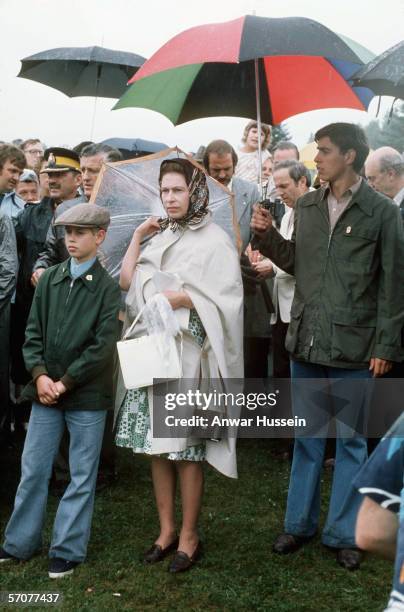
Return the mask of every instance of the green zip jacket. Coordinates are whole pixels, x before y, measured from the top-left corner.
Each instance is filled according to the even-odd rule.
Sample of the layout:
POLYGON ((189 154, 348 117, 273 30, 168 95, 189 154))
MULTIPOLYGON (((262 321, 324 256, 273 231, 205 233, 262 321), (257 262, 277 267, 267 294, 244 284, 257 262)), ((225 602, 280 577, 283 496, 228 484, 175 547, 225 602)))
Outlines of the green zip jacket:
POLYGON ((25 364, 33 379, 23 391, 23 399, 37 400, 35 381, 40 374, 46 374, 55 381, 61 380, 67 389, 55 406, 63 410, 75 409, 82 410, 112 409, 113 404, 112 393, 113 360, 118 333, 118 314, 120 299, 120 292, 117 285, 97 260, 91 268, 81 276, 73 280, 70 274, 70 262, 68 260, 45 271, 42 276, 36 290, 26 329, 26 339, 23 349, 25 364))
POLYGON ((291 319, 285 345, 294 359, 323 365, 354 369, 367 368, 372 357, 399 362, 403 358, 401 336, 404 318, 404 235, 398 207, 388 198, 375 191, 363 182, 331 232, 328 212, 327 191, 323 188, 305 195, 297 201, 295 214, 294 233, 290 241, 284 239, 274 227, 270 228, 263 237, 254 239, 254 247, 285 271, 296 276, 296 287, 291 312, 291 319))

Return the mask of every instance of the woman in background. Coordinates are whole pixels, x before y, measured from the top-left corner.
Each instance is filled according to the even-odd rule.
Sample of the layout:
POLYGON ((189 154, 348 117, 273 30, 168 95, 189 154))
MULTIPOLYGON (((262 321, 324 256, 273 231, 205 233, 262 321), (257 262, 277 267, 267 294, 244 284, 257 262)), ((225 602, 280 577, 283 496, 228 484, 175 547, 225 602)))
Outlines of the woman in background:
MULTIPOLYGON (((250 121, 245 128, 242 139, 242 144, 238 151, 238 162, 235 171, 235 175, 246 180, 257 183, 259 182, 259 169, 260 163, 258 151, 258 144, 259 142, 257 121, 250 121)), ((265 124, 261 124, 261 165, 271 156, 268 150, 271 137, 271 130, 269 125, 265 124)))

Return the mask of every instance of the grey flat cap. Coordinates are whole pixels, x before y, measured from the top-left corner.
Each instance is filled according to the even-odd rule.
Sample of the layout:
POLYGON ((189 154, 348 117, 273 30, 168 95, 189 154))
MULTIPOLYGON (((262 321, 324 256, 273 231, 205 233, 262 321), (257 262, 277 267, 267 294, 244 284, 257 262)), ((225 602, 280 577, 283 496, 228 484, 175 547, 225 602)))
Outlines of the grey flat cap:
POLYGON ((107 229, 110 223, 110 215, 108 210, 95 204, 82 203, 73 206, 64 212, 55 220, 54 225, 57 226, 73 226, 90 228, 91 227, 107 229))

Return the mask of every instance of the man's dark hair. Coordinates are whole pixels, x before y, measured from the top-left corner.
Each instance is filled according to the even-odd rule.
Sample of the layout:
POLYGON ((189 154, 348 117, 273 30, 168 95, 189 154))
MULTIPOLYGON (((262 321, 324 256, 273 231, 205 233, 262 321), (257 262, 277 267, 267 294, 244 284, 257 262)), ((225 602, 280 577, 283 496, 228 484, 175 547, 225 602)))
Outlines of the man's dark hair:
POLYGON ((26 160, 25 156, 23 152, 20 148, 13 145, 8 144, 0 145, 0 170, 2 170, 5 163, 9 161, 20 169, 23 171, 26 165, 26 160))
POLYGON ((105 144, 100 143, 96 144, 91 144, 85 147, 81 150, 80 157, 91 157, 96 155, 103 154, 106 162, 114 162, 122 160, 122 156, 121 152, 117 149, 105 144))
POLYGON ((356 155, 352 165, 355 172, 360 173, 369 152, 369 144, 365 132, 360 126, 350 123, 341 122, 330 124, 322 128, 317 131, 314 138, 317 143, 321 138, 328 137, 332 143, 338 147, 341 153, 346 153, 351 149, 355 151, 356 155))
POLYGON ((294 150, 296 154, 296 159, 299 160, 300 158, 300 154, 298 148, 293 142, 287 141, 279 141, 274 148, 272 152, 273 155, 277 150, 294 150))
POLYGON ((306 180, 306 184, 308 188, 311 186, 311 176, 309 171, 304 164, 298 161, 292 160, 286 160, 278 163, 275 167, 273 173, 277 172, 279 170, 283 169, 287 169, 289 174, 296 185, 303 176, 306 180))
POLYGON ((223 140, 213 140, 206 148, 203 158, 203 165, 208 172, 209 166, 209 154, 215 154, 221 156, 231 154, 234 168, 236 167, 238 161, 238 157, 234 149, 227 141, 223 140))

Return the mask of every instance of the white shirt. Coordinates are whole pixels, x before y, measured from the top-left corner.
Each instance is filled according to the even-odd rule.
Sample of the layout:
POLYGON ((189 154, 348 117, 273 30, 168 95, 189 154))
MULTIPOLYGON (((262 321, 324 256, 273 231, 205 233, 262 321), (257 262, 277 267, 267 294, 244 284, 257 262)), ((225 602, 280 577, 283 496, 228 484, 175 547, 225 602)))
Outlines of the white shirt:
POLYGON ((402 201, 403 203, 404 199, 404 186, 395 196, 393 199, 394 203, 395 202, 399 207, 402 201))

